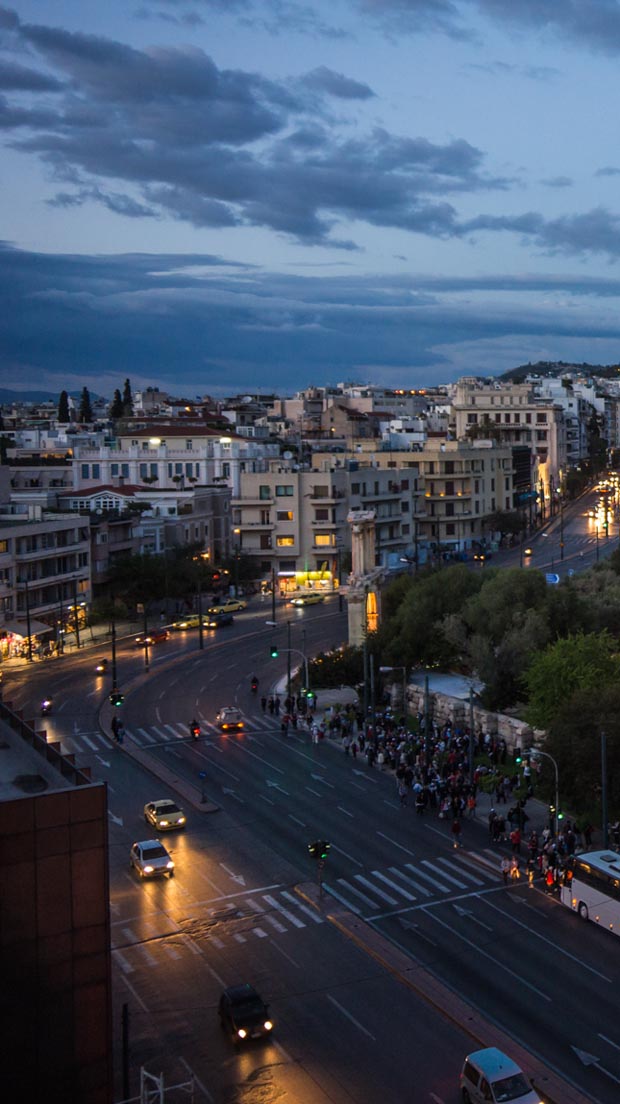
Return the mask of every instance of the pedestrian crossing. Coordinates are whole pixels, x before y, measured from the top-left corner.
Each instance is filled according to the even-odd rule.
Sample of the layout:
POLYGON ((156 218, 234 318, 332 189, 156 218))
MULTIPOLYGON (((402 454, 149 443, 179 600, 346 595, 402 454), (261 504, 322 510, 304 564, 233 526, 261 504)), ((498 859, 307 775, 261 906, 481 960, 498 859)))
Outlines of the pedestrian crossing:
MULTIPOLYGON (((161 723, 147 726, 125 726, 125 740, 137 747, 145 750, 159 746, 168 746, 190 741, 189 724, 180 722, 175 724, 161 723)), ((52 725, 48 725, 48 740, 58 740, 65 746, 64 750, 77 754, 90 754, 109 750, 117 745, 111 734, 107 735, 99 730, 80 731, 76 730, 69 734, 52 732, 52 725)), ((268 715, 260 716, 244 717, 244 734, 249 735, 279 731, 279 718, 268 715)), ((197 717, 202 737, 221 739, 223 734, 217 726, 206 718, 197 717)))
MULTIPOLYGON (((324 877, 323 884, 324 893, 365 920, 376 920, 390 913, 408 912, 439 901, 449 901, 464 894, 480 892, 498 885, 497 855, 490 851, 486 853, 456 852, 454 857, 438 856, 345 877, 324 877)), ((167 957, 201 953, 201 948, 222 951, 234 945, 253 945, 267 939, 278 939, 326 923, 326 918, 291 889, 270 888, 267 892, 249 890, 229 902, 206 909, 199 922, 200 934, 184 932, 181 926, 173 934, 173 942, 162 947, 167 957)), ((113 925, 112 951, 118 968, 126 974, 140 968, 160 964, 152 954, 154 932, 134 929, 120 921, 113 925)), ((139 924, 148 926, 152 922, 147 915, 139 924)), ((167 914, 165 924, 174 923, 167 914)))

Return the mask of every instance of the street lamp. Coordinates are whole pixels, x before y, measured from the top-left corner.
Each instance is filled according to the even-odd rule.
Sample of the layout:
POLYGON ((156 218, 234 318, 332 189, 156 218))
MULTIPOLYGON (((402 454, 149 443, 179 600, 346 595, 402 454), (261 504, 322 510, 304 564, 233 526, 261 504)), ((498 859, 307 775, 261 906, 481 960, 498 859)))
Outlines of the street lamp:
MULTIPOLYGON (((291 647, 291 627, 292 621, 286 621, 287 629, 287 696, 291 698, 291 654, 294 652, 302 657, 304 666, 306 689, 309 689, 309 679, 308 660, 305 651, 305 631, 303 632, 304 640, 304 651, 291 647)), ((277 622, 273 620, 269 620, 264 623, 271 627, 277 627, 277 622)))
POLYGON ((23 580, 24 589, 25 603, 26 621, 28 641, 28 661, 33 662, 31 628, 30 607, 28 581, 26 576, 23 580))
POLYGON ((380 673, 388 673, 394 671, 402 671, 402 684, 403 706, 403 713, 406 717, 406 666, 380 666, 379 669, 380 673))
POLYGON ((233 529, 234 541, 234 573, 235 593, 235 597, 238 597, 239 589, 239 539, 241 532, 241 528, 237 527, 233 529))
POLYGON ((555 780, 555 801, 553 830, 555 839, 557 835, 559 816, 559 777, 558 766, 555 758, 548 753, 537 748, 532 748, 530 752, 531 757, 535 759, 542 757, 549 759, 554 768, 555 780))

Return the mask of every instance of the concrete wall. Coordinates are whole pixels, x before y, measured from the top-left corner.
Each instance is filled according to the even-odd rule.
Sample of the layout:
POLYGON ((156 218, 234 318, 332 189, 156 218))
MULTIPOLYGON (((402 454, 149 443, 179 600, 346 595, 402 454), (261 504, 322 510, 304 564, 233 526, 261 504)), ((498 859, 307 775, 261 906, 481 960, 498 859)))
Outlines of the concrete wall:
MULTIPOLYGON (((497 735, 505 739, 509 752, 517 747, 524 748, 534 744, 539 734, 524 722, 507 715, 484 710, 474 703, 473 712, 475 729, 482 728, 483 732, 497 735)), ((429 692, 429 711, 433 721, 441 726, 447 722, 464 727, 469 726, 470 716, 469 701, 455 698, 436 692, 429 692)), ((407 689, 407 712, 415 714, 424 711, 424 688, 410 685, 407 689)), ((395 683, 393 689, 402 701, 402 691, 395 683)))

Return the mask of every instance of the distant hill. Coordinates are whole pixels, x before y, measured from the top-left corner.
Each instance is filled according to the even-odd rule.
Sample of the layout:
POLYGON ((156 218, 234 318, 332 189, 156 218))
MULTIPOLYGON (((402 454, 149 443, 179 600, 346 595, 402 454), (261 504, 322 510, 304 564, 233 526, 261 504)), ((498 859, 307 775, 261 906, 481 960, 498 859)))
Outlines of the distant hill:
MULTIPOLYGON (((39 403, 48 401, 52 401, 57 404, 59 400, 60 391, 53 392, 42 390, 27 391, 4 388, 0 388, 0 404, 9 404, 14 402, 21 403, 26 402, 39 403)), ((73 392, 67 392, 74 400, 79 402, 81 395, 81 389, 73 392)), ((89 389, 90 398, 92 403, 99 400, 99 396, 89 389)))
POLYGON ((563 373, 571 373, 578 372, 588 377, 617 378, 620 372, 620 365, 616 364, 610 365, 593 365, 586 363, 577 364, 561 361, 553 362, 543 361, 520 366, 509 370, 496 378, 500 381, 519 383, 525 382, 526 378, 531 375, 536 375, 541 377, 554 378, 561 377, 563 373))

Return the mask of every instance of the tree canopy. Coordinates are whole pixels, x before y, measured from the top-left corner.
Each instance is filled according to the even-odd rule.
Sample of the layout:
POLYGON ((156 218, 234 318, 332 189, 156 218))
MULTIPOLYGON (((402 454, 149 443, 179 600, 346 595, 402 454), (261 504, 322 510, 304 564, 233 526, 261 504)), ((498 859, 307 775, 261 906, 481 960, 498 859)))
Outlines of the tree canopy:
POLYGON ((91 423, 93 420, 93 414, 89 391, 85 385, 82 390, 78 415, 78 420, 82 423, 91 423))
POLYGON ((70 417, 68 393, 66 390, 62 390, 59 397, 57 417, 60 423, 67 423, 70 421, 70 417))

